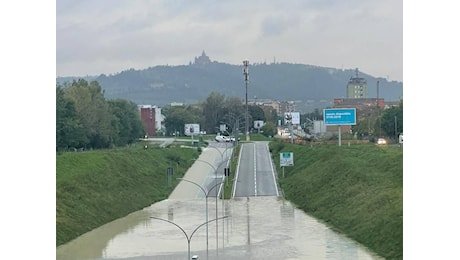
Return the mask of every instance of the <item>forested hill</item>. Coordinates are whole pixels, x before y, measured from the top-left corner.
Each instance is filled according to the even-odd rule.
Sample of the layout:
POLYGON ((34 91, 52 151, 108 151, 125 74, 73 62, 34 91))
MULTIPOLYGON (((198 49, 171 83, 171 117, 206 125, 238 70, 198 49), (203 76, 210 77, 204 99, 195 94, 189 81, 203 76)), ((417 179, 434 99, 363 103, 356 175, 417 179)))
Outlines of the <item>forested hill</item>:
MULTIPOLYGON (((194 104, 205 100, 212 91, 217 92, 229 97, 245 98, 245 85, 242 65, 234 65, 216 62, 205 64, 195 64, 175 66, 156 66, 141 70, 130 69, 113 75, 102 75, 94 77, 82 77, 86 80, 97 80, 105 92, 105 97, 109 99, 118 98, 130 100, 138 104, 149 104, 162 106, 175 102, 194 104)), ((299 64, 281 63, 274 63, 270 64, 249 64, 248 98, 267 99, 282 101, 294 100, 299 101, 326 100, 332 103, 333 99, 346 97, 346 87, 349 79, 356 76, 356 69, 338 69, 299 64)), ((377 98, 377 81, 379 81, 379 97, 389 101, 396 101, 401 99, 403 95, 403 83, 374 77, 359 71, 358 76, 367 80, 369 98, 377 98)), ((57 78, 57 83, 61 84, 71 81, 73 77, 57 78)))

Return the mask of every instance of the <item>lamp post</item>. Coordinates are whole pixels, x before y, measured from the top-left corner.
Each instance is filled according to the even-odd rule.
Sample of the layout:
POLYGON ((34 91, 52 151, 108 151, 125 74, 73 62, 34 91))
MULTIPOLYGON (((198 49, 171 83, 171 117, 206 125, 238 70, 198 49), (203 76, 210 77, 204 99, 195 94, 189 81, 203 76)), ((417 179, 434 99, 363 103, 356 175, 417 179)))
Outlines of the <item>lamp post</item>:
POLYGON ((244 60, 243 63, 244 67, 243 72, 245 79, 245 87, 246 91, 245 98, 245 119, 246 123, 245 127, 246 141, 250 141, 249 140, 248 115, 248 77, 249 73, 248 68, 249 62, 248 60, 244 60))
POLYGON ((225 143, 226 147, 224 151, 225 152, 221 152, 217 147, 213 146, 208 146, 208 148, 212 148, 214 149, 220 154, 221 158, 221 163, 224 162, 224 154, 226 158, 228 157, 227 150, 231 147, 227 147, 227 143, 225 143))
POLYGON ((232 135, 235 136, 235 141, 233 145, 235 147, 237 146, 239 142, 240 130, 241 127, 240 122, 243 122, 244 120, 244 116, 240 115, 236 115, 235 113, 230 112, 225 116, 228 118, 228 122, 223 122, 232 125, 232 135))
MULTIPOLYGON (((177 179, 185 181, 195 185, 199 187, 203 192, 205 196, 206 204, 206 237, 207 255, 206 259, 210 258, 208 256, 208 223, 208 196, 210 191, 214 188, 223 183, 218 183, 212 187, 207 191, 200 185, 198 183, 182 178, 177 178, 177 179)), ((217 209, 217 204, 216 207, 217 209)))
MULTIPOLYGON (((217 181, 217 170, 214 165, 210 164, 209 162, 197 159, 194 161, 197 161, 205 163, 211 167, 212 167, 215 173, 215 181, 216 185, 218 184, 217 181)), ((218 222, 216 221, 216 253, 218 256, 218 222)), ((216 213, 216 218, 217 220, 218 214, 218 191, 216 191, 216 208, 215 215, 216 213)))
POLYGON ((229 216, 225 216, 211 220, 207 221, 206 222, 201 224, 194 229, 190 236, 186 233, 184 229, 177 224, 171 221, 164 219, 156 217, 152 217, 152 215, 150 218, 159 220, 167 222, 174 225, 182 231, 186 238, 188 243, 188 259, 192 259, 190 257, 190 243, 193 236, 198 229, 204 225, 210 223, 208 222, 216 221, 217 224, 217 220, 222 218, 226 218, 229 216))
MULTIPOLYGON (((225 162, 227 162, 227 166, 228 166, 228 162, 231 158, 231 155, 229 159, 227 153, 227 143, 225 143, 226 147, 224 152, 223 154, 219 149, 213 146, 208 146, 209 148, 213 148, 218 151, 221 156, 221 161, 218 167, 218 168, 225 162), (225 152, 226 158, 226 159, 224 162, 224 154, 225 152)), ((225 188, 224 180, 226 180, 226 176, 224 174, 224 177, 222 179, 221 185, 222 184, 224 184, 222 187, 223 187, 222 204, 222 215, 224 215, 224 208, 225 192, 225 188)), ((224 247, 224 239, 225 241, 224 232, 225 225, 224 224, 224 220, 221 221, 223 221, 222 226, 222 237, 223 249, 224 247)), ((216 196, 217 198, 217 193, 216 196)), ((216 210, 217 212, 217 207, 216 210)), ((228 184, 228 181, 227 182, 228 184)))

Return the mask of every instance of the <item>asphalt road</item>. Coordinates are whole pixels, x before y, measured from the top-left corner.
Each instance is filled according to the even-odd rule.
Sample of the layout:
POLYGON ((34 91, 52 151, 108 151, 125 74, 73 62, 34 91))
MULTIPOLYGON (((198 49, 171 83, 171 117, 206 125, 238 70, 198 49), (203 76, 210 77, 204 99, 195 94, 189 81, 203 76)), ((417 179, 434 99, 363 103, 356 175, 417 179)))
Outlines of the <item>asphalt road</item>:
POLYGON ((233 197, 272 196, 279 196, 279 192, 276 175, 268 148, 268 142, 251 142, 247 143, 243 143, 240 152, 238 167, 236 173, 236 185, 234 186, 233 197))

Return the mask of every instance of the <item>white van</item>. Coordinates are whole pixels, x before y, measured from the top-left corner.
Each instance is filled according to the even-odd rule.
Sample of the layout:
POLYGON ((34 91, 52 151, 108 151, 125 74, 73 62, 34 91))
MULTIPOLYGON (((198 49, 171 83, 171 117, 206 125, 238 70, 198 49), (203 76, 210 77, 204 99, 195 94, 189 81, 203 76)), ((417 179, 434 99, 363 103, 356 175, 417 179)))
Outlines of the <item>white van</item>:
POLYGON ((403 144, 403 133, 400 133, 399 138, 399 145, 402 146, 403 144))

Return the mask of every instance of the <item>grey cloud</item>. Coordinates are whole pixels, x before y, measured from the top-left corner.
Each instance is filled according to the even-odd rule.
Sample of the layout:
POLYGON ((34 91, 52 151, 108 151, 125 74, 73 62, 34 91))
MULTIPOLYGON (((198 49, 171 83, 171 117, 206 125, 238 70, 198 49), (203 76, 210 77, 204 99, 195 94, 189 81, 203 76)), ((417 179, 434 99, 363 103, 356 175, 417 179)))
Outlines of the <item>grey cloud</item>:
POLYGON ((298 0, 288 1, 268 0, 245 1, 241 0, 229 1, 202 0, 198 1, 180 0, 176 1, 164 0, 147 1, 143 0, 117 1, 109 0, 57 0, 56 5, 56 67, 58 75, 94 74, 117 68, 138 68, 168 64, 186 64, 204 50, 213 60, 240 64, 243 57, 255 62, 267 59, 272 60, 274 55, 279 60, 318 65, 340 66, 345 61, 352 65, 356 53, 365 47, 367 56, 361 63, 375 71, 367 70, 379 77, 388 74, 395 68, 400 68, 400 76, 394 76, 402 79, 402 2, 398 0, 379 1, 373 0, 298 0), (386 64, 376 60, 387 51, 386 64))
POLYGON ((282 34, 283 32, 286 28, 287 27, 284 20, 278 17, 269 17, 265 19, 264 20, 261 25, 262 35, 267 36, 274 36, 282 34))

